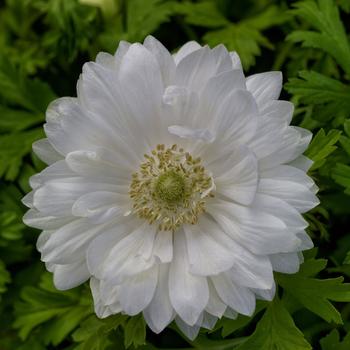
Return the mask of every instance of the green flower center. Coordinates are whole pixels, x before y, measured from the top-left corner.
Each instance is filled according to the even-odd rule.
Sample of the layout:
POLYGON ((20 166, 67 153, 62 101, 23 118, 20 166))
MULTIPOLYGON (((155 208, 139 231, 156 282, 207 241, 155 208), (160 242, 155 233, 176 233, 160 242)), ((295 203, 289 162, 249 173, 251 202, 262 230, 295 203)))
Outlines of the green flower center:
POLYGON ((181 201, 185 195, 185 182, 184 177, 174 171, 171 170, 164 173, 159 176, 155 183, 154 189, 155 195, 162 200, 168 203, 173 203, 181 201))

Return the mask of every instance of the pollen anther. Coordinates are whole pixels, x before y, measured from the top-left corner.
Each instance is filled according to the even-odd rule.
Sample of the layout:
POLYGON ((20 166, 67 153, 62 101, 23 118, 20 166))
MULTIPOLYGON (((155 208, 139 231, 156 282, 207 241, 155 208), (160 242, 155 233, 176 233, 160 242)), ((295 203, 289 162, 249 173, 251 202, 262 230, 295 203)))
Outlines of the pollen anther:
POLYGON ((159 230, 168 231, 175 231, 184 224, 197 224, 199 215, 205 211, 205 202, 207 197, 212 197, 213 193, 209 190, 213 187, 212 179, 201 164, 201 159, 194 157, 175 144, 170 147, 160 144, 150 153, 144 155, 145 161, 140 164, 139 171, 133 174, 131 182, 129 194, 133 201, 133 211, 141 218, 145 219, 151 224, 157 224, 159 230))

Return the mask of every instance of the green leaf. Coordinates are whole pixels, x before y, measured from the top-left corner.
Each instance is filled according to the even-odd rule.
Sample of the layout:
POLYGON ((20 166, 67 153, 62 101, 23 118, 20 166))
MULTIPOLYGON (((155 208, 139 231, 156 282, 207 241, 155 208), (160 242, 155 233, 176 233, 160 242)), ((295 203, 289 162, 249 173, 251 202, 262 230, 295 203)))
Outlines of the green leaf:
MULTIPOLYGON (((117 329, 119 326, 124 325, 129 316, 119 314, 103 319, 98 319, 95 315, 91 316, 81 324, 79 328, 73 333, 72 337, 75 342, 79 343, 77 349, 82 350, 103 350, 113 343, 110 338, 112 331, 117 329)), ((122 342, 120 347, 122 349, 122 342)))
POLYGON ((32 331, 40 325, 45 327, 45 331, 43 334, 45 343, 56 345, 62 342, 68 334, 72 332, 87 315, 91 314, 90 301, 82 292, 82 288, 77 288, 69 291, 61 292, 57 291, 52 283, 52 276, 46 272, 42 277, 39 287, 25 286, 21 292, 21 300, 15 304, 16 316, 14 327, 19 330, 19 335, 21 339, 25 340, 32 331))
POLYGON ((305 339, 301 331, 296 327, 292 318, 283 304, 276 296, 274 301, 270 303, 263 317, 258 323, 254 333, 249 337, 247 341, 237 348, 237 350, 251 350, 255 349, 264 350, 310 350, 311 346, 305 339))
POLYGON ((318 271, 324 262, 315 263, 313 260, 309 260, 304 263, 307 267, 303 267, 299 273, 291 275, 277 273, 276 275, 278 283, 285 291, 287 293, 294 297, 300 304, 326 321, 342 324, 342 319, 340 314, 336 308, 331 304, 330 300, 346 302, 350 301, 350 284, 343 284, 344 277, 328 279, 323 279, 310 278, 310 273, 318 271), (308 271, 307 275, 304 271, 308 271))
POLYGON ((16 132, 4 135, 0 135, 0 178, 3 177, 7 180, 14 180, 18 175, 22 165, 22 160, 24 156, 31 152, 33 142, 43 137, 44 135, 43 130, 40 128, 34 129, 28 131, 16 132))
POLYGON ((1 300, 1 294, 5 292, 6 290, 6 286, 11 280, 9 272, 6 269, 6 267, 3 261, 1 259, 0 262, 0 302, 1 300))
POLYGON ((345 264, 350 265, 350 251, 348 251, 345 258, 344 259, 343 264, 345 264))
POLYGON ((44 114, 9 108, 0 105, 0 134, 4 132, 15 132, 22 131, 28 128, 39 124, 44 121, 44 114))
POLYGON ((334 146, 339 139, 342 131, 336 130, 330 130, 327 135, 324 130, 320 129, 310 144, 305 154, 309 158, 314 161, 314 163, 310 170, 315 170, 321 167, 325 163, 327 158, 331 153, 335 151, 337 147, 334 146))
POLYGON ((45 83, 37 79, 29 79, 22 74, 6 57, 0 55, 0 95, 9 103, 17 105, 25 109, 38 113, 44 113, 49 103, 56 97, 49 86, 45 83))
POLYGON ((350 138, 350 118, 348 121, 347 119, 344 123, 344 130, 348 137, 349 136, 350 138))
POLYGON ((340 18, 338 8, 333 0, 327 0, 309 1, 300 1, 294 5, 297 8, 292 12, 307 22, 317 31, 297 30, 292 32, 286 39, 296 42, 302 42, 302 46, 321 49, 331 55, 348 74, 350 74, 350 47, 346 32, 340 18))
POLYGON ((128 348, 132 345, 135 347, 146 344, 145 337, 146 339, 146 326, 142 314, 138 315, 130 318, 127 322, 125 326, 125 338, 124 343, 126 348, 128 348))
POLYGON ((337 0, 337 1, 339 5, 345 12, 350 13, 350 2, 347 0, 337 0))
POLYGON ((204 35, 203 40, 211 46, 215 46, 219 44, 224 44, 230 51, 237 51, 242 61, 244 67, 247 69, 255 63, 255 57, 261 54, 261 46, 272 49, 274 47, 267 38, 261 32, 278 24, 284 23, 288 18, 285 12, 277 7, 272 5, 258 15, 242 20, 237 23, 232 23, 221 29, 209 31, 204 35))
POLYGON ((250 317, 242 315, 237 315, 239 316, 235 319, 223 318, 218 321, 214 329, 216 330, 220 328, 222 328, 222 332, 221 333, 224 338, 236 331, 246 326, 253 321, 253 317, 265 308, 266 308, 266 304, 265 302, 257 301, 256 309, 255 310, 254 315, 250 317))
POLYGON ((345 193, 350 195, 350 166, 345 164, 343 164, 338 163, 335 167, 332 172, 332 178, 340 185, 345 187, 345 193))
POLYGON ((144 39, 147 35, 154 32, 158 28, 161 23, 168 21, 170 17, 173 12, 173 3, 162 0, 148 0, 146 7, 144 0, 129 0, 126 2, 127 6, 127 39, 131 41, 140 41, 144 39))
POLYGON ((299 71, 299 78, 291 78, 285 86, 288 91, 289 92, 297 96, 300 100, 306 104, 318 104, 333 103, 336 112, 339 108, 346 110, 350 105, 350 87, 335 79, 326 76, 320 73, 313 71, 299 71))
POLYGON ((221 27, 229 24, 230 23, 219 10, 216 3, 210 0, 197 3, 188 2, 178 3, 176 7, 177 11, 181 14, 185 15, 185 19, 186 23, 203 27, 214 28, 221 27))
POLYGON ((350 333, 349 333, 344 337, 343 341, 340 341, 340 339, 339 332, 335 329, 334 329, 325 337, 320 340, 320 342, 322 350, 349 350, 350 348, 350 333))
POLYGON ((348 155, 349 157, 350 155, 350 138, 345 136, 341 136, 339 140, 341 145, 342 145, 342 147, 348 155))

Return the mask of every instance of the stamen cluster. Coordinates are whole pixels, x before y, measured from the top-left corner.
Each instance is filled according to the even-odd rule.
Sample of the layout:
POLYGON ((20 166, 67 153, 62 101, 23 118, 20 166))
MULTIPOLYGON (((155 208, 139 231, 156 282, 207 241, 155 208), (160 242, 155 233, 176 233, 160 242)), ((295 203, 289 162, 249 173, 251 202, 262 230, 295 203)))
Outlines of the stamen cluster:
POLYGON ((133 211, 141 218, 145 219, 151 224, 157 224, 159 230, 169 231, 174 231, 184 224, 196 224, 198 220, 199 215, 205 211, 205 197, 212 196, 211 191, 213 187, 212 179, 201 164, 201 159, 193 157, 175 144, 167 149, 164 144, 160 144, 149 154, 144 155, 145 160, 140 166, 139 171, 133 174, 129 192, 130 196, 133 200, 133 211))

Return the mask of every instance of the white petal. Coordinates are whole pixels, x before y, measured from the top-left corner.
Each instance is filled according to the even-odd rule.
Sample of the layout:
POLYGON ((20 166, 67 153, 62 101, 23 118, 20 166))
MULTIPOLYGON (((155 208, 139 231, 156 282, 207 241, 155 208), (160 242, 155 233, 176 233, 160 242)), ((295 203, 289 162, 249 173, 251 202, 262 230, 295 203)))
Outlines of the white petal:
POLYGON ((117 243, 110 251, 108 255, 105 259, 102 267, 101 276, 103 279, 107 279, 112 283, 120 283, 125 278, 149 269, 150 267, 154 265, 154 259, 151 259, 156 231, 156 225, 151 226, 146 222, 117 243))
POLYGON ((40 159, 47 164, 52 164, 59 160, 63 159, 62 155, 57 152, 52 146, 48 140, 49 139, 42 139, 33 143, 32 147, 34 152, 39 158, 40 159))
POLYGON ((176 85, 182 86, 186 86, 192 91, 200 91, 204 87, 207 82, 213 75, 217 74, 220 64, 217 60, 217 57, 213 53, 208 47, 204 47, 191 53, 182 59, 178 64, 176 68, 176 72, 175 81, 176 85))
POLYGON ((123 311, 129 315, 135 315, 141 312, 148 306, 152 299, 154 295, 157 284, 158 276, 158 266, 156 265, 145 271, 134 276, 130 277, 124 282, 120 285, 119 292, 119 300, 123 311))
POLYGON ((186 240, 182 231, 178 231, 174 237, 174 258, 171 264, 169 274, 169 293, 172 306, 182 319, 189 325, 194 325, 207 304, 209 297, 209 292, 206 278, 192 275, 189 271, 189 264, 186 249, 186 240))
POLYGON ((219 318, 221 318, 225 312, 227 307, 220 298, 217 293, 215 289, 211 280, 209 278, 208 282, 209 290, 209 300, 206 306, 205 310, 209 313, 219 318))
POLYGON ((285 165, 283 165, 276 168, 271 169, 263 173, 259 183, 258 192, 273 196, 282 199, 298 210, 299 212, 303 213, 313 208, 319 204, 319 200, 310 189, 314 184, 312 180, 303 172, 296 168, 285 165))
POLYGON ((46 118, 47 122, 44 126, 45 132, 51 144, 59 153, 64 154, 77 149, 90 149, 95 145, 97 138, 96 134, 93 130, 86 115, 78 104, 76 98, 63 97, 51 102, 46 111, 46 118), (80 137, 76 137, 76 135, 80 135, 80 137))
POLYGON ((95 278, 91 278, 90 281, 90 286, 92 294, 94 301, 94 306, 96 315, 100 318, 105 318, 113 314, 113 311, 107 306, 102 302, 100 295, 100 282, 99 280, 95 278))
POLYGON ((289 125, 291 121, 293 116, 294 110, 294 104, 288 101, 278 100, 272 100, 266 104, 260 111, 260 115, 263 116, 267 120, 280 120, 289 125))
MULTIPOLYGON (((83 137, 89 137, 88 143, 81 147, 68 150, 68 151, 79 150, 91 150, 101 147, 105 149, 112 149, 117 153, 123 153, 137 163, 141 158, 147 143, 147 136, 145 128, 143 137, 134 138, 134 129, 143 128, 141 124, 143 115, 135 115, 129 100, 126 89, 125 82, 121 82, 119 73, 121 68, 125 66, 121 64, 127 54, 124 54, 117 65, 120 69, 112 70, 93 62, 86 63, 83 67, 83 72, 77 84, 78 102, 78 107, 74 107, 74 119, 70 119, 68 112, 73 108, 67 109, 67 113, 60 113, 64 121, 60 123, 65 133, 69 133, 73 130, 75 135, 80 135, 81 130, 85 130, 83 137), (84 124, 84 129, 78 129, 76 125, 75 121, 79 121, 78 125, 84 124)), ((145 47, 148 56, 152 56, 145 47)), ((157 66, 154 58, 152 57, 155 65, 157 66)))
POLYGON ((236 254, 236 263, 233 268, 225 273, 236 283, 243 286, 253 288, 265 289, 270 289, 274 283, 272 267, 268 257, 262 255, 258 255, 250 254, 249 252, 242 248, 243 249, 236 254))
POLYGON ((185 322, 179 317, 176 317, 175 320, 176 324, 181 331, 185 336, 191 340, 194 340, 197 336, 199 332, 200 328, 200 326, 196 325, 189 325, 185 322))
POLYGON ((174 58, 176 65, 185 57, 192 53, 193 52, 201 48, 201 45, 194 41, 190 41, 188 42, 180 48, 176 54, 174 54, 174 58))
POLYGON ((230 249, 231 240, 221 231, 219 227, 205 218, 201 218, 200 224, 196 225, 184 225, 184 230, 186 237, 189 266, 189 271, 193 274, 202 276, 215 275, 231 268, 234 262, 234 256, 230 249))
POLYGON ((43 230, 53 230, 57 229, 66 224, 67 224, 73 220, 73 218, 69 217, 58 218, 50 216, 48 216, 40 212, 35 209, 29 209, 23 217, 23 221, 26 225, 43 230))
POLYGON ((254 293, 256 294, 258 298, 263 300, 272 301, 275 295, 276 291, 276 285, 274 282, 271 289, 253 289, 254 293))
POLYGON ((200 140, 207 143, 211 143, 215 140, 215 136, 212 132, 207 129, 195 129, 184 126, 178 125, 172 125, 168 127, 168 131, 172 134, 177 136, 181 138, 188 139, 200 140))
POLYGON ((214 284, 216 290, 221 299, 234 310, 244 315, 250 316, 254 313, 255 307, 255 296, 248 288, 240 286, 234 283, 225 273, 215 276, 211 278, 214 284))
POLYGON ((95 151, 80 151, 70 152, 66 157, 66 162, 70 169, 77 174, 82 176, 98 178, 101 181, 106 180, 104 181, 110 182, 112 178, 116 184, 128 184, 130 181, 130 172, 135 171, 135 165, 129 162, 128 158, 119 153, 100 148, 95 151))
POLYGON ((308 222, 303 218, 303 216, 298 213, 296 209, 284 201, 264 194, 257 194, 256 199, 254 206, 262 208, 266 212, 272 215, 276 215, 276 213, 281 220, 287 225, 291 232, 299 231, 304 229, 308 226, 308 222))
POLYGON ((245 205, 251 204, 254 199, 256 193, 258 181, 258 165, 255 156, 248 148, 240 146, 227 154, 223 154, 221 158, 215 160, 207 165, 213 174, 217 192, 232 200, 245 205))
POLYGON ((256 104, 252 96, 249 92, 242 90, 234 90, 225 100, 219 108, 215 117, 217 137, 220 139, 220 144, 227 148, 233 148, 232 144, 245 144, 256 134, 257 122, 257 117, 258 113, 256 104))
POLYGON ((241 206, 237 206, 232 203, 225 202, 225 204, 209 204, 206 209, 215 219, 227 234, 241 244, 254 253, 259 254, 270 254, 285 251, 295 251, 300 244, 300 240, 289 230, 284 222, 276 216, 264 212, 260 209, 249 208, 241 206))
POLYGON ((98 277, 101 277, 101 269, 112 248, 122 239, 132 232, 140 223, 134 221, 127 218, 125 218, 120 221, 116 222, 114 229, 108 231, 103 233, 92 240, 87 249, 86 257, 87 261, 88 268, 91 274, 98 277))
POLYGON ((314 247, 314 245, 309 235, 304 231, 304 232, 297 233, 298 238, 302 241, 301 246, 300 244, 299 250, 306 250, 310 249, 314 247))
POLYGON ((164 86, 170 85, 174 78, 175 71, 176 67, 175 65, 174 58, 170 54, 168 50, 156 39, 152 36, 147 36, 144 42, 144 45, 156 58, 160 67, 161 72, 163 80, 164 86))
POLYGON ((259 160, 279 150, 285 142, 285 133, 288 132, 288 127, 294 110, 293 104, 286 101, 277 101, 273 100, 266 104, 264 108, 260 112, 258 120, 258 129, 259 131, 249 143, 249 147, 253 150, 259 160))
POLYGON ((95 62, 109 69, 116 69, 116 63, 115 56, 105 52, 99 52, 96 57, 95 62))
POLYGON ((277 166, 277 165, 289 163, 298 157, 305 151, 308 146, 310 142, 312 137, 312 133, 308 130, 297 127, 288 127, 284 134, 282 143, 280 143, 278 149, 277 146, 272 153, 265 157, 259 160, 259 166, 261 170, 268 169, 277 166))
POLYGON ((173 308, 170 302, 169 295, 168 281, 169 275, 169 266, 166 264, 160 264, 159 267, 158 284, 152 300, 145 310, 144 309, 143 314, 148 325, 155 333, 159 333, 172 321, 174 317, 174 313, 173 308))
MULTIPOLYGON (((50 237, 55 231, 49 230, 47 231, 42 231, 38 238, 36 243, 36 247, 38 251, 41 251, 42 248, 46 243, 50 237)), ((54 265, 55 264, 47 263, 48 264, 54 265)), ((51 271, 50 269, 49 271, 51 271)))
POLYGON ((218 319, 218 318, 206 312, 203 312, 203 318, 201 324, 197 324, 200 326, 205 328, 209 330, 212 330, 216 323, 218 319))
POLYGON ((34 202, 34 195, 35 191, 30 191, 22 198, 21 202, 27 207, 33 209, 34 207, 33 200, 34 202))
POLYGON ((230 52, 230 56, 231 58, 233 69, 238 69, 242 70, 243 69, 242 66, 240 58, 238 54, 236 53, 238 52, 232 51, 234 52, 230 52))
POLYGON ((49 262, 53 262, 59 264, 63 264, 75 262, 85 257, 85 253, 88 245, 95 236, 107 229, 102 225, 93 226, 90 222, 83 218, 84 219, 79 219, 65 225, 60 228, 53 233, 51 235, 47 241, 40 249, 42 261, 49 262))
POLYGON ((277 254, 274 254, 269 256, 272 266, 274 271, 292 274, 298 272, 299 270, 300 264, 299 260, 298 255, 297 253, 281 253, 277 254))
POLYGON ((154 147, 154 141, 159 133, 158 125, 161 120, 161 112, 162 94, 164 90, 160 68, 156 59, 149 50, 139 44, 132 44, 123 58, 121 64, 119 74, 119 83, 122 88, 122 96, 128 108, 131 117, 135 119, 138 123, 138 128, 142 128, 143 132, 142 134, 147 137, 150 148, 154 147))
POLYGON ((297 168, 302 170, 305 172, 307 172, 311 167, 313 163, 313 161, 305 156, 303 155, 301 155, 295 159, 291 162, 288 164, 290 165, 297 168))
POLYGON ((241 70, 229 70, 221 73, 210 78, 204 88, 200 95, 200 99, 199 108, 196 114, 196 124, 198 126, 207 124, 212 125, 213 123, 213 116, 220 107, 220 105, 224 102, 226 97, 235 89, 245 90, 245 78, 241 70))
POLYGON ((129 42, 122 40, 121 40, 118 45, 118 47, 116 51, 114 57, 115 55, 116 67, 118 67, 122 59, 129 49, 131 45, 129 42))
POLYGON ((119 293, 120 285, 116 285, 112 284, 105 280, 101 280, 99 290, 100 288, 100 297, 102 301, 105 305, 110 305, 119 303, 119 293))
POLYGON ((198 104, 198 96, 196 92, 189 91, 186 87, 182 87, 171 85, 166 88, 162 98, 163 100, 165 111, 165 116, 167 125, 180 124, 190 124, 192 118, 195 114, 198 104))
POLYGON ((59 290, 67 290, 75 287, 85 282, 91 276, 86 266, 85 259, 83 260, 72 264, 62 265, 55 265, 54 270, 53 268, 54 276, 53 280, 55 287, 59 290))
POLYGON ((282 72, 275 72, 270 72, 261 73, 249 76, 246 81, 247 85, 247 89, 252 93, 260 109, 265 106, 264 105, 272 100, 277 100, 280 94, 282 87, 282 72))
POLYGON ((154 243, 152 255, 157 256, 162 263, 167 263, 172 261, 173 255, 173 233, 170 231, 159 231, 156 235, 154 243))
POLYGON ((71 171, 64 160, 60 160, 47 167, 39 173, 32 176, 29 178, 30 186, 34 189, 36 189, 48 182, 68 178, 72 178, 77 176, 71 171))
POLYGON ((84 194, 91 192, 99 191, 118 192, 125 189, 124 187, 96 182, 95 181, 91 182, 79 177, 73 177, 69 178, 64 178, 50 181, 35 191, 33 201, 34 207, 43 213, 49 216, 72 216, 72 207, 75 201, 84 194))
POLYGON ((226 48, 223 44, 219 44, 211 50, 212 57, 213 56, 214 56, 217 67, 217 73, 224 72, 228 71, 232 69, 232 59, 230 54, 226 48))
POLYGON ((227 308, 223 316, 230 319, 234 320, 238 317, 238 313, 230 308, 231 307, 227 307, 227 308))
POLYGON ((92 192, 84 195, 78 198, 73 205, 72 209, 72 213, 74 216, 85 217, 89 218, 94 224, 98 224, 106 222, 117 217, 125 214, 129 208, 129 197, 126 195, 122 195, 111 192, 103 191, 99 191, 97 192, 92 192))

